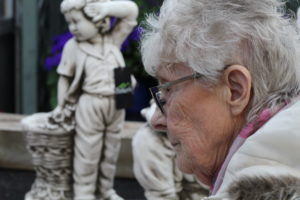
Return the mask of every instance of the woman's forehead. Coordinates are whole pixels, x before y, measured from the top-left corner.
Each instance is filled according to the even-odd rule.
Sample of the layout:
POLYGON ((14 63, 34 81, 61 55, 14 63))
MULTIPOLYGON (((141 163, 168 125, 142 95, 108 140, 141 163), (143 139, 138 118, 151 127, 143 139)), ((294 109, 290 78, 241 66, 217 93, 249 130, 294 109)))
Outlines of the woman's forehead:
POLYGON ((162 64, 158 66, 156 74, 156 76, 160 81, 160 79, 165 80, 175 79, 192 73, 193 71, 191 68, 181 63, 165 63, 167 64, 162 64))

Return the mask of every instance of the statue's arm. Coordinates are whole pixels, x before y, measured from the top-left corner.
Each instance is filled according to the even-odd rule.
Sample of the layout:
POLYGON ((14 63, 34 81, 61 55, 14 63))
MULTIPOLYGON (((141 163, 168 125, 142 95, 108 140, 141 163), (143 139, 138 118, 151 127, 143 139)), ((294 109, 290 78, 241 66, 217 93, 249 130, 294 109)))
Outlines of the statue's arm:
POLYGON ((57 112, 61 111, 64 107, 66 103, 66 96, 68 92, 70 86, 75 74, 75 63, 74 58, 76 54, 76 50, 77 46, 75 44, 73 39, 72 39, 68 41, 64 47, 62 54, 62 58, 59 65, 57 69, 57 73, 59 74, 59 78, 57 88, 57 96, 58 104, 55 110, 57 112))
POLYGON ((129 1, 115 1, 111 2, 108 3, 110 3, 108 16, 113 16, 121 19, 130 21, 134 21, 137 19, 138 15, 138 7, 135 2, 129 1))
POLYGON ((61 75, 59 78, 58 82, 57 95, 58 106, 62 108, 64 107, 65 103, 65 95, 67 94, 70 84, 70 78, 69 78, 65 76, 61 75))
POLYGON ((136 4, 134 2, 130 1, 114 1, 110 2, 95 2, 87 4, 84 10, 87 15, 92 18, 94 22, 97 22, 102 19, 106 17, 114 17, 130 21, 135 21, 138 15, 138 8, 136 4))
POLYGON ((103 3, 104 2, 93 3, 87 4, 87 5, 84 10, 88 16, 92 17, 92 18, 95 23, 101 20, 106 17, 115 17, 119 20, 118 21, 117 23, 109 34, 110 36, 113 40, 116 46, 121 47, 121 46, 124 41, 128 36, 136 25, 137 25, 138 7, 134 2, 130 1, 115 1, 111 2, 107 2, 103 3))

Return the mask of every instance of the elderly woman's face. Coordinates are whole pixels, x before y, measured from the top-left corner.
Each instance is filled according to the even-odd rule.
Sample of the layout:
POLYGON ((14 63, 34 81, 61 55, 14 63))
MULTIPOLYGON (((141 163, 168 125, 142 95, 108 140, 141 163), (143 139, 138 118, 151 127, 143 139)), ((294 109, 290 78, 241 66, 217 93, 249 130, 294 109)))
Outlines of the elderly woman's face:
MULTIPOLYGON (((152 123, 153 127, 167 130, 170 141, 177 153, 176 161, 180 169, 185 172, 195 174, 199 180, 206 184, 210 184, 214 175, 224 160, 230 146, 234 138, 234 123, 224 96, 226 89, 221 84, 212 88, 205 87, 198 78, 197 80, 189 80, 175 85, 171 87, 165 96, 166 101, 165 110, 165 115, 163 116, 158 109, 152 119, 152 123)), ((192 74, 191 69, 180 64, 176 64, 169 68, 165 67, 160 67, 156 76, 162 84, 192 74)))

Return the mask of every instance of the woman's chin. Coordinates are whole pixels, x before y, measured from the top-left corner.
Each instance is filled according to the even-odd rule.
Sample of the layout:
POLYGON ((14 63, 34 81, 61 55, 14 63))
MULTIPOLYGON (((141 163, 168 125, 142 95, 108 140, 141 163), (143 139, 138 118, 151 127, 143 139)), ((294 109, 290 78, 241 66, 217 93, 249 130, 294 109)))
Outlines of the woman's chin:
POLYGON ((210 185, 212 184, 212 180, 208 177, 203 175, 204 174, 195 174, 196 177, 198 181, 204 184, 209 186, 210 185))
POLYGON ((179 152, 178 154, 177 152, 176 158, 176 162, 177 166, 179 169, 181 171, 188 174, 193 174, 193 170, 192 170, 193 168, 191 164, 191 160, 186 157, 188 156, 183 155, 179 152))

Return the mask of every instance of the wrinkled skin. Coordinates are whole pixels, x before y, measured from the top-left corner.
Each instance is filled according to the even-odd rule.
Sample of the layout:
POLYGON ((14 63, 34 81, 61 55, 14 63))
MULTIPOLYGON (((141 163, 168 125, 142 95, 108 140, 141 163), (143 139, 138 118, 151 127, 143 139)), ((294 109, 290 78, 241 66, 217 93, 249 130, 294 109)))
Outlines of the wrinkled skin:
MULTIPOLYGON (((237 134, 239 125, 236 117, 232 115, 230 108, 227 101, 227 93, 228 89, 225 84, 220 83, 219 85, 212 87, 205 86, 199 79, 195 80, 191 80, 175 85, 167 92, 165 96, 167 103, 164 108, 166 112, 164 117, 157 108, 152 120, 152 126, 157 129, 167 131, 169 139, 177 154, 176 161, 179 167, 183 172, 195 174, 200 181, 208 185, 212 183, 212 179, 224 160, 233 141, 237 134)), ((192 74, 192 70, 181 64, 176 64, 171 67, 160 66, 158 70, 157 77, 161 84, 178 79, 185 76, 192 74)))

